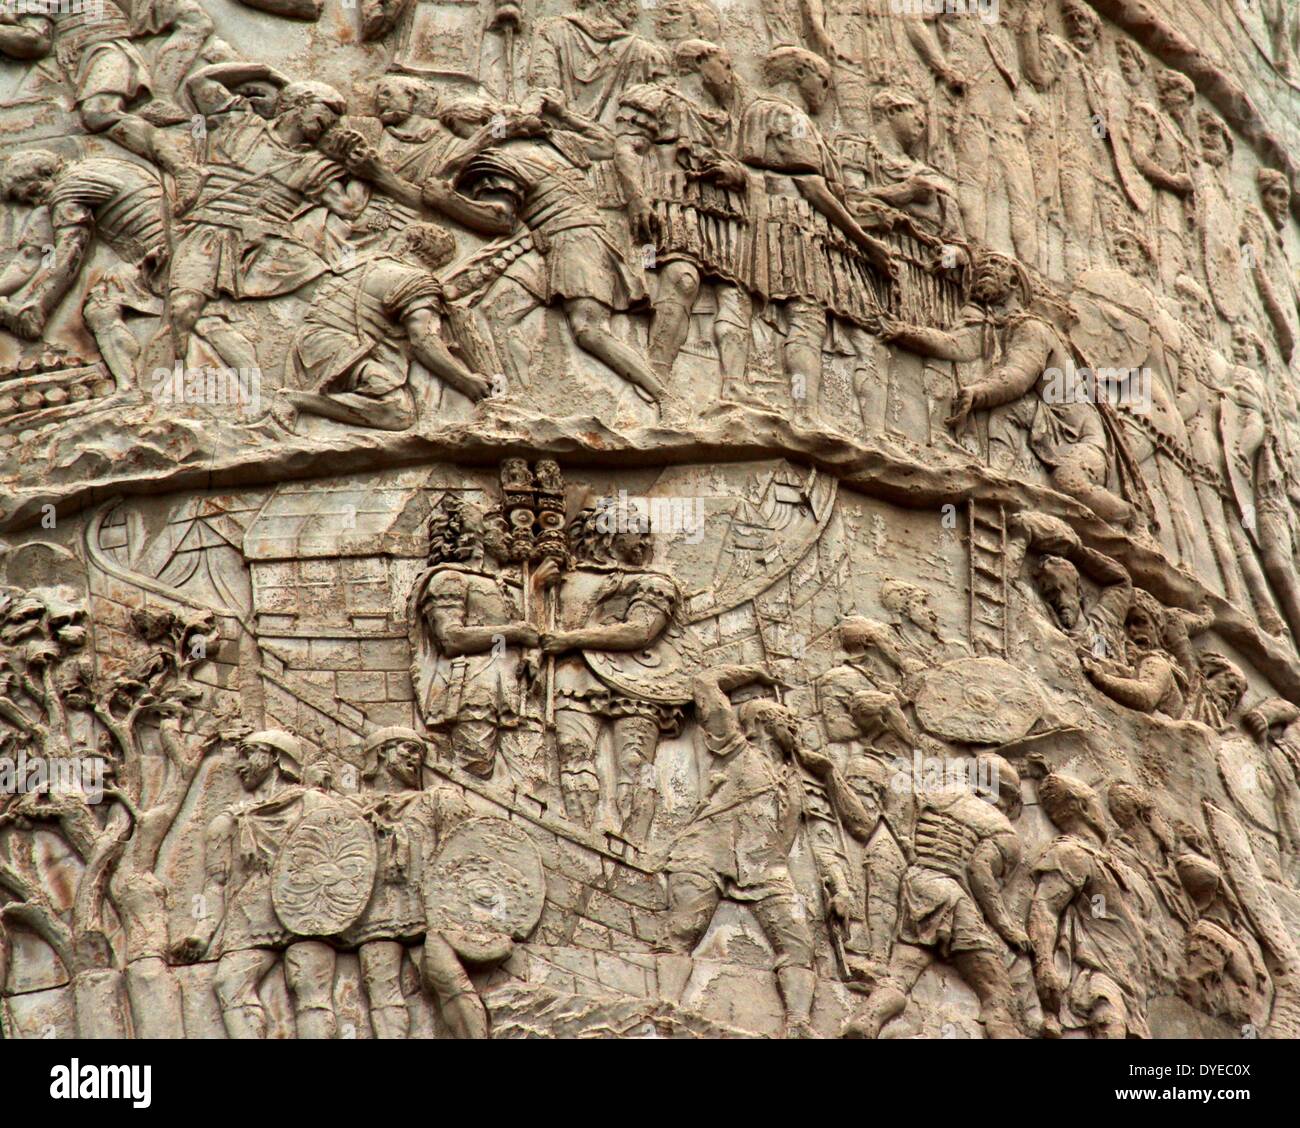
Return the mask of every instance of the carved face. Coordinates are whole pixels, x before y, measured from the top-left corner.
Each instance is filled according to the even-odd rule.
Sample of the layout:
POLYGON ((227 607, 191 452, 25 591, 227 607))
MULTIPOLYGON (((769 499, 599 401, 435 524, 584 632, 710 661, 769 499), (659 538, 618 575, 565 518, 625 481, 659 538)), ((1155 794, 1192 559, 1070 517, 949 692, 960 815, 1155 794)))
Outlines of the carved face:
POLYGON ((1254 335, 1245 325, 1234 325, 1232 332, 1232 347, 1234 360, 1239 364, 1250 367, 1256 365, 1261 360, 1254 335))
POLYGON ((1194 103, 1195 95, 1194 90, 1180 85, 1163 87, 1159 94, 1160 102, 1165 110, 1176 117, 1182 116, 1194 103))
POLYGON ((311 101, 294 111, 292 115, 304 140, 311 142, 317 141, 331 128, 337 123, 338 115, 329 106, 319 101, 311 101))
POLYGON ((1098 27, 1081 12, 1072 10, 1066 13, 1067 34, 1072 45, 1081 52, 1088 53, 1096 46, 1098 39, 1098 27))
POLYGON ((816 114, 820 112, 828 100, 830 92, 830 85, 825 75, 813 66, 801 66, 797 76, 797 84, 809 113, 816 114))
POLYGON ((1211 167, 1218 168, 1224 167, 1230 162, 1231 156, 1227 136, 1222 126, 1216 121, 1206 119, 1201 122, 1198 129, 1199 141, 1202 157, 1211 167))
POLYGON ((1145 71, 1145 62, 1140 52, 1132 42, 1127 40, 1120 40, 1117 47, 1117 55, 1120 71, 1126 82, 1131 86, 1135 87, 1141 84, 1145 71))
POLYGON ((420 780, 420 773, 424 757, 424 749, 414 741, 394 741, 384 745, 379 752, 380 758, 392 776, 409 788, 418 788, 420 780))
POLYGON ((246 791, 254 791, 266 780, 275 767, 277 760, 276 750, 259 742, 241 741, 236 750, 237 761, 235 767, 235 773, 246 791))
POLYGON ((237 87, 233 92, 245 100, 252 111, 262 118, 269 120, 275 116, 278 102, 278 89, 273 83, 259 81, 250 81, 237 87))
POLYGON ((508 560, 510 553, 510 541, 509 530, 504 518, 500 517, 488 517, 483 521, 482 542, 483 548, 487 555, 498 561, 508 560))
POLYGON ((1291 193, 1287 185, 1281 182, 1271 182, 1261 189, 1261 198, 1264 208, 1273 224, 1279 229, 1284 227, 1290 212, 1291 193))
POLYGON ((1122 232, 1115 236, 1114 249, 1116 260, 1123 269, 1131 274, 1144 275, 1149 272, 1150 261, 1140 242, 1130 233, 1122 232))
POLYGON ((1038 589, 1059 626, 1066 631, 1072 630, 1078 623, 1082 612, 1079 579, 1076 571, 1068 562, 1059 559, 1044 565, 1038 576, 1038 589))
POLYGON ((375 95, 377 112, 380 119, 385 125, 396 125, 406 120, 414 110, 415 96, 413 91, 401 83, 390 81, 383 81, 378 84, 375 95))
POLYGON ((1158 625, 1151 616, 1141 609, 1135 607, 1129 614, 1126 625, 1126 630, 1128 637, 1137 647, 1147 650, 1157 649, 1160 645, 1161 633, 1158 625))
POLYGON ((1205 688, 1206 695, 1223 717, 1229 717, 1239 705, 1243 696, 1240 684, 1235 677, 1227 673, 1220 673, 1207 680, 1205 688))
POLYGON ((1012 287, 1012 272, 1008 265, 997 262, 988 262, 980 267, 972 284, 971 296, 975 301, 987 304, 995 304, 1007 299, 1012 287))
POLYGON ((720 95, 731 88, 733 80, 733 70, 730 58, 725 52, 713 52, 701 58, 698 65, 698 70, 705 88, 714 95, 720 95))
POLYGON ((648 533, 637 531, 626 531, 615 534, 611 546, 614 554, 620 562, 636 567, 641 567, 649 562, 653 554, 653 545, 648 533))
POLYGON ((907 150, 925 137, 927 125, 924 110, 919 104, 899 106, 891 111, 888 118, 891 129, 902 147, 907 150))
POLYGON ((932 633, 938 632, 938 621, 937 616, 929 604, 927 596, 922 592, 916 592, 908 597, 903 609, 906 616, 912 623, 932 633))

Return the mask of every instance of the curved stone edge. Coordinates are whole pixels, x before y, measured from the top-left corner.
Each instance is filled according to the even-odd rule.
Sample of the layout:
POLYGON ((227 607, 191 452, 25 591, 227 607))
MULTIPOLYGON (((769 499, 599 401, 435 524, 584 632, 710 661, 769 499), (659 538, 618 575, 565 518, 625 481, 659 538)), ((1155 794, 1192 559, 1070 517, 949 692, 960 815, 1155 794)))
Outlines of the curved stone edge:
POLYGON ((861 442, 838 433, 801 428, 779 413, 739 405, 722 410, 690 432, 654 426, 618 433, 594 417, 543 418, 506 411, 485 419, 402 433, 341 432, 336 441, 295 438, 268 452, 244 450, 212 457, 204 465, 182 464, 161 471, 34 488, 19 492, 0 507, 0 533, 16 533, 39 522, 44 506, 53 505, 64 516, 89 510, 119 496, 144 496, 191 490, 245 488, 340 475, 340 457, 347 457, 347 475, 438 462, 493 468, 508 456, 555 457, 577 466, 626 469, 713 462, 734 463, 787 457, 832 475, 855 492, 908 509, 934 509, 975 499, 1017 510, 1036 510, 1066 519, 1088 545, 1126 564, 1136 583, 1170 605, 1193 609, 1205 602, 1215 611, 1217 631, 1246 657, 1281 695, 1300 705, 1300 657, 1281 640, 1265 635, 1247 614, 1172 564, 1155 545, 1136 542, 1080 503, 1048 487, 1009 478, 974 463, 945 456, 929 448, 910 458, 901 445, 861 442))

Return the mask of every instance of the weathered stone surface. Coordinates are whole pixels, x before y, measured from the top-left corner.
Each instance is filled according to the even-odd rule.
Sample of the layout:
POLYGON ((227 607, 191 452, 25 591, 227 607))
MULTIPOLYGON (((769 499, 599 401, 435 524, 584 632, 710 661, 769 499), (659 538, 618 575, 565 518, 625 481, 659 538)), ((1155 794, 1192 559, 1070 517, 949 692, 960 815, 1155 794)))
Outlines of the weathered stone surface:
POLYGON ((296 0, 53 1, 0 14, 0 1019, 5 1037, 1293 1037, 1300 1034, 1300 202, 1300 18, 1288 0, 972 0, 965 2, 734 0, 369 0, 337 9, 296 0))

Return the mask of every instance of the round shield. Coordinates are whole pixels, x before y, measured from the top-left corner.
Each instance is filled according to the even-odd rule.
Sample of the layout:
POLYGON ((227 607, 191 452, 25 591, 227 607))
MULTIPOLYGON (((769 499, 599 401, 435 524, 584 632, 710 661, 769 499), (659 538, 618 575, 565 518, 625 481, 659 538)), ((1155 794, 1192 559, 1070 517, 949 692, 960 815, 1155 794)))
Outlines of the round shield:
MULTIPOLYGON (((531 933, 541 915, 545 897, 545 876, 538 850, 526 833, 514 824, 498 818, 480 817, 465 821, 450 834, 425 874, 423 893, 430 926, 464 942, 456 946, 485 951, 495 947, 493 938, 523 939, 531 933)), ((468 957, 473 953, 468 950, 461 952, 468 957)))
POLYGON ((664 631, 649 649, 639 651, 607 652, 586 651, 583 656, 592 672, 609 687, 626 695, 664 704, 683 704, 692 700, 693 694, 692 684, 695 674, 704 664, 703 650, 693 633, 674 625, 664 631))
POLYGON ((1108 269, 1093 269, 1084 272, 1077 281, 1070 300, 1073 314, 1070 335, 1072 343, 1090 363, 1117 368, 1136 368, 1142 366, 1151 351, 1151 324, 1156 312, 1152 296, 1142 285, 1120 271, 1108 269))
POLYGON ((917 717, 925 730, 940 738, 972 744, 1001 745, 1027 736, 1041 714, 1042 700, 1029 675, 1000 659, 983 657, 958 659, 922 675, 922 686, 915 699, 917 717))
POLYGON ((357 809, 339 802, 310 811, 295 827, 275 863, 272 873, 272 902, 279 920, 293 933, 303 936, 329 936, 343 931, 359 919, 372 895, 377 867, 377 854, 371 827, 357 809))

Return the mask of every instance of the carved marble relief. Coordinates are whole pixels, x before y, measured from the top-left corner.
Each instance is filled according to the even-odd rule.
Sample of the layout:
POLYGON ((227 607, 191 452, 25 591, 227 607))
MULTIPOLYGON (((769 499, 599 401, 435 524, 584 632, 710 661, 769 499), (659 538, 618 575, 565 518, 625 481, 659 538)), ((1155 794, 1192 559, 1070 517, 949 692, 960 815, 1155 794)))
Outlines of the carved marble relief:
POLYGON ((240 1, 7 0, 0 8, 0 1014, 4 1037, 450 1038, 611 1036, 1111 1038, 1300 1036, 1300 163, 1300 30, 1291 4, 1043 0, 931 4, 836 0, 244 0, 240 1))

